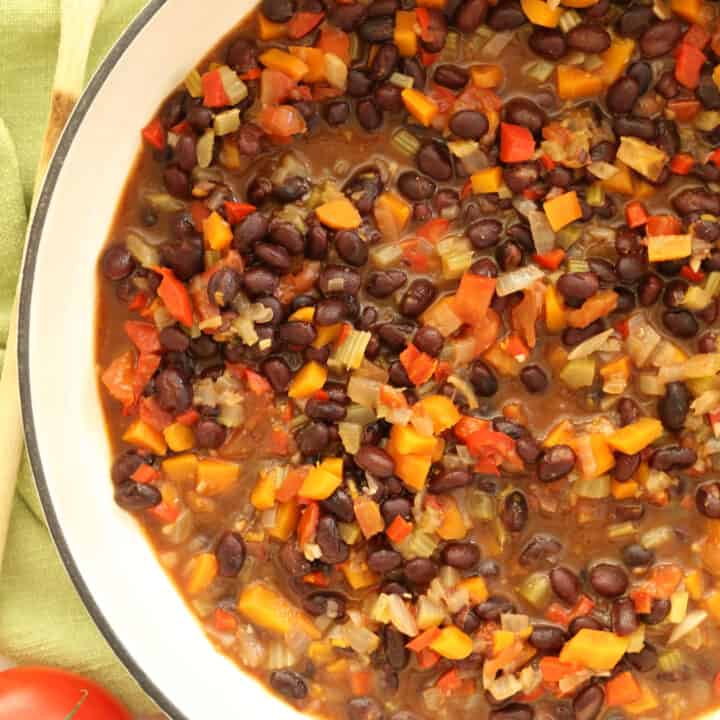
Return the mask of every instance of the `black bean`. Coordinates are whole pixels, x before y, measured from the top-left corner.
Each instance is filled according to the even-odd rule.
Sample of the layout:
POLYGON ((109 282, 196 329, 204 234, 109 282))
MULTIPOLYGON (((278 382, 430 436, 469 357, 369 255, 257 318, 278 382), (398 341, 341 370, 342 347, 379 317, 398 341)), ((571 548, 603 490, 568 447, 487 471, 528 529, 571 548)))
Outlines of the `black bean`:
POLYGON ((581 616, 572 620, 568 628, 569 634, 573 636, 582 629, 603 630, 605 625, 596 618, 591 616, 581 616))
POLYGON ((682 447, 674 445, 664 447, 655 451, 650 458, 649 463, 653 469, 665 471, 685 469, 694 465, 697 460, 697 452, 691 448, 682 447))
POLYGON ((487 14, 488 6, 487 0, 463 0, 455 14, 455 24, 462 33, 474 33, 484 22, 487 14))
POLYGON ((637 653, 628 653, 625 657, 634 669, 644 673, 654 670, 657 664, 657 652, 653 646, 646 642, 642 650, 637 653))
POLYGON ((538 461, 538 478, 543 482, 552 482, 566 476, 574 468, 576 459, 574 451, 568 445, 556 445, 543 452, 538 461))
POLYGON ((527 523, 529 512, 527 500, 525 496, 522 492, 515 490, 508 494, 505 498, 501 515, 503 523, 508 531, 514 532, 518 532, 522 531, 527 523))
POLYGON ((356 113, 359 124, 367 131, 371 132, 378 129, 382 125, 383 117, 382 112, 373 99, 367 98, 357 102, 356 107, 356 113))
POLYGON ((317 333, 311 322, 294 321, 292 322, 284 323, 278 326, 277 336, 280 341, 290 346, 302 348, 308 346, 315 340, 317 333))
POLYGON ((639 617, 645 625, 657 625, 663 622, 667 617, 671 608, 670 600, 663 598, 654 598, 652 602, 651 609, 649 613, 640 614, 639 617))
POLYGON ((561 275, 557 282, 557 290, 564 296, 566 300, 576 300, 583 301, 591 297, 599 291, 599 277, 593 272, 572 272, 561 275))
POLYGON ((434 179, 440 181, 447 181, 451 179, 453 174, 452 162, 445 146, 437 142, 430 142, 423 144, 415 157, 415 161, 419 169, 434 179))
POLYGON ((270 199, 272 195, 273 187, 271 180, 266 177, 255 177, 247 184, 246 194, 248 202, 258 207, 262 205, 270 199))
POLYGON ((624 636, 632 634, 638 628, 638 623, 633 601, 628 596, 614 601, 612 608, 612 624, 613 630, 617 635, 624 636))
POLYGON ((437 294, 437 289, 433 283, 429 280, 424 278, 416 278, 409 286, 399 303, 399 309, 402 314, 408 317, 417 317, 423 313, 434 301, 437 294))
POLYGON ((107 279, 117 281, 129 276, 135 268, 136 264, 134 259, 126 247, 119 245, 112 245, 104 252, 101 263, 102 272, 107 279))
POLYGON ((508 102, 504 107, 504 117, 507 122, 527 128, 534 134, 539 134, 546 123, 546 114, 537 104, 528 98, 520 97, 515 97, 508 102))
POLYGON ((462 90, 467 84, 469 80, 469 71, 461 66, 450 64, 441 64, 436 67, 433 78, 434 82, 439 85, 457 91, 462 90))
POLYGON ((562 32, 556 29, 551 29, 534 26, 531 34, 528 39, 528 45, 535 53, 549 60, 556 61, 563 57, 567 53, 568 45, 565 36, 562 32))
POLYGON ((431 478, 429 482, 429 488, 431 492, 435 494, 446 493, 459 488, 468 486, 472 481, 472 475, 467 470, 461 469, 456 469, 452 470, 446 470, 431 478))
POLYGON ((461 138, 479 140, 487 133, 489 126, 486 116, 481 112, 473 110, 462 110, 453 114, 450 119, 448 126, 452 133, 461 138))
POLYGON ((416 558, 406 562, 404 569, 404 574, 408 581, 414 585, 421 586, 429 584, 437 575, 439 569, 436 563, 429 559, 425 558, 416 558))
POLYGON ((655 304, 663 290, 664 284, 661 278, 657 275, 653 273, 649 273, 641 279, 638 288, 638 296, 639 304, 644 307, 649 307, 655 304))
POLYGON ((450 542, 443 547, 442 556, 443 562, 447 565, 463 570, 468 570, 474 567, 480 559, 480 549, 476 544, 468 542, 450 542))
POLYGON ((211 419, 204 419, 199 421, 195 427, 195 441, 197 446, 201 448, 216 449, 222 445, 226 436, 226 431, 224 427, 217 422, 211 419))
POLYGON ((399 58, 399 52, 397 47, 392 43, 386 43, 379 46, 370 65, 370 73, 373 81, 380 82, 388 79, 394 71, 399 58))
POLYGON ((218 564, 218 572, 219 576, 229 578, 236 577, 244 565, 246 554, 245 544, 242 536, 238 533, 228 531, 222 535, 216 547, 215 552, 218 564))
POLYGON ((233 245, 242 252, 246 252, 257 243, 264 239, 269 229, 269 222, 267 217, 261 213, 257 212, 253 212, 242 219, 240 223, 235 227, 233 245))
POLYGON ((699 325, 697 320, 691 312, 686 310, 672 309, 664 312, 662 318, 663 324, 668 331, 677 337, 682 338, 690 338, 695 336, 699 330, 699 325))
POLYGON ((115 502, 123 509, 132 512, 145 510, 157 506, 162 502, 162 496, 159 489, 154 485, 147 483, 138 483, 131 480, 124 480, 116 486, 114 496, 115 502))
POLYGON ((363 696, 353 698, 347 702, 347 714, 348 720, 384 720, 384 714, 378 701, 370 697, 363 696))
POLYGON ((577 694, 574 698, 572 704, 575 720, 594 720, 601 714, 605 699, 605 692, 599 684, 591 684, 586 687, 577 694))
POLYGON ((402 88, 399 87, 389 82, 386 82, 379 85, 375 90, 373 96, 376 104, 382 111, 391 112, 400 112, 404 107, 404 103, 402 99, 402 88))
POLYGON ((720 483, 711 481, 702 484, 697 487, 695 495, 695 501, 698 511, 704 516, 712 519, 716 519, 720 518, 720 483))
POLYGON ((613 285, 617 282, 617 277, 615 273, 613 264, 604 258, 592 257, 587 259, 590 270, 596 274, 602 284, 613 285))
POLYGON ((498 270, 497 265, 490 257, 484 257, 474 262, 471 266, 469 270, 472 274, 490 278, 496 278, 498 275, 498 270))
POLYGON ((653 77, 653 73, 650 64, 644 61, 635 61, 628 68, 627 75, 636 81, 638 87, 639 96, 643 94, 649 89, 653 77))
POLYGON ((614 133, 619 136, 631 136, 640 138, 647 141, 651 141, 657 137, 657 127, 655 122, 651 118, 628 116, 619 116, 614 119, 613 126, 614 133))
POLYGON ((340 593, 332 591, 321 590, 309 593, 303 600, 303 607, 311 616, 318 617, 325 615, 340 620, 346 618, 346 597, 340 593))
POLYGON ((563 566, 559 566, 550 570, 549 579, 554 593, 568 604, 573 605, 578 601, 580 595, 581 587, 580 581, 577 575, 571 570, 563 566))
POLYGON ((618 260, 616 264, 616 272, 620 281, 627 284, 635 284, 647 273, 647 264, 643 257, 635 255, 623 255, 618 260))
POLYGON ((326 103, 324 110, 324 116, 327 123, 331 126, 338 126, 346 123, 350 114, 350 106, 348 102, 344 100, 337 100, 326 103))
POLYGON ((641 458, 639 453, 629 455, 621 452, 615 452, 615 459, 614 477, 619 482, 626 482, 630 480, 640 466, 641 458))
POLYGON ((240 291, 242 284, 242 277, 238 271, 232 268, 227 267, 223 267, 213 273, 208 281, 208 297, 210 302, 220 307, 225 307, 231 303, 240 291))
POLYGON ((349 555, 349 550, 348 545, 341 539, 336 520, 330 516, 325 516, 320 519, 317 528, 315 541, 320 548, 322 561, 332 565, 341 563, 348 559, 349 555))
POLYGON ((191 134, 183 134, 179 138, 174 150, 174 156, 179 168, 185 172, 189 173, 193 170, 197 163, 196 144, 195 136, 191 134))
POLYGON ((675 46, 679 40, 682 34, 682 24, 677 20, 673 20, 657 21, 645 30, 640 37, 639 44, 639 48, 644 56, 650 58, 656 58, 668 54, 675 46))
POLYGON ((540 651, 551 653, 558 653, 562 648, 567 639, 567 634, 562 628, 553 625, 539 624, 535 624, 528 639, 530 645, 540 651))
POLYGON ((534 161, 507 165, 503 168, 503 178, 505 183, 512 192, 517 194, 521 193, 535 183, 539 179, 540 175, 538 164, 534 161))
POLYGON ((360 275, 355 269, 345 266, 330 264, 324 267, 319 276, 316 285, 319 290, 326 296, 339 294, 356 295, 360 287, 360 275))
POLYGON ((620 419, 620 425, 623 427, 633 423, 640 417, 641 412, 639 407, 633 399, 626 397, 622 397, 618 403, 618 411, 620 419))
POLYGON ((350 5, 339 4, 335 4, 329 16, 330 22, 338 28, 346 32, 353 32, 365 18, 367 13, 367 6, 358 3, 350 5))
POLYGON ((492 397, 498 390, 498 381, 493 371, 486 363, 481 360, 477 360, 472 363, 470 373, 470 381, 477 393, 483 397, 492 397))
POLYGON ((602 26, 588 23, 582 23, 572 28, 566 35, 566 39, 569 47, 573 49, 588 53, 595 54, 603 52, 609 48, 611 43, 611 38, 609 33, 602 26))
POLYGON ((386 345, 395 352, 399 352, 407 345, 410 334, 414 331, 414 325, 407 323, 384 323, 376 328, 378 335, 382 341, 386 345))
POLYGON ((362 445, 359 449, 354 458, 357 465, 362 469, 374 476, 380 478, 386 478, 392 476, 394 469, 394 461, 387 452, 380 448, 369 445, 362 445))
POLYGON ((440 353, 444 344, 444 339, 442 334, 434 327, 427 325, 419 329, 413 338, 413 342, 419 350, 433 357, 437 357, 440 353))
POLYGON ((289 699, 296 700, 304 699, 308 693, 308 688, 305 679, 298 673, 291 670, 283 669, 273 671, 270 676, 270 683, 273 689, 280 694, 289 699))
POLYGON ((363 265, 367 262, 368 256, 368 249, 367 245, 356 231, 352 230, 340 230, 335 236, 335 247, 341 259, 350 265, 358 267, 363 265))
POLYGON ((609 111, 614 114, 625 114, 630 113, 640 95, 640 87, 637 81, 632 77, 628 75, 621 77, 612 84, 607 91, 606 102, 609 111))
POLYGON ((453 623, 460 629, 467 634, 472 634, 478 630, 481 624, 480 618, 477 615, 472 608, 465 607, 453 615, 453 623))
POLYGON ((634 38, 639 38, 652 22, 655 18, 651 7, 642 5, 633 5, 625 10, 620 14, 618 29, 621 35, 634 38))
POLYGON ((384 575, 401 566, 403 562, 402 555, 397 551, 389 549, 381 549, 368 553, 367 559, 368 565, 373 572, 384 575))
POLYGON ((156 397, 159 404, 163 409, 175 415, 183 412, 189 408, 192 402, 192 392, 186 380, 180 372, 174 368, 167 368, 159 373, 155 379, 155 387, 156 397))
POLYGON ((186 119, 194 130, 197 132, 201 132, 208 128, 213 123, 213 115, 211 110, 200 105, 195 105, 187 113, 186 119))
POLYGON ((296 442, 301 453, 306 456, 313 456, 318 454, 328 445, 330 438, 328 426, 320 422, 311 422, 303 427, 296 435, 296 442))
POLYGON ((628 586, 628 577, 626 572, 618 565, 607 563, 598 563, 589 571, 589 581, 592 587, 598 595, 607 598, 613 598, 618 597, 626 591, 628 586))
MULTIPOLYGON (((371 79, 367 70, 356 68, 349 70, 347 81, 347 94, 351 97, 356 98, 363 97, 369 94, 373 84, 371 79)), ((337 6, 340 7, 363 7, 358 5, 356 6, 337 6)))
POLYGON ((203 252, 202 241, 200 236, 184 237, 178 242, 164 243, 161 247, 161 255, 163 264, 171 268, 180 280, 187 281, 194 275, 203 271, 203 252))
POLYGON ((531 537, 522 549, 518 557, 518 561, 520 565, 527 566, 534 565, 558 555, 562 552, 563 547, 562 543, 553 536, 546 533, 537 533, 531 537))
POLYGON ((176 197, 184 199, 190 196, 190 182, 187 174, 177 166, 170 166, 164 170, 163 175, 164 184, 170 194, 176 197))
POLYGON ((411 515, 412 510, 412 506, 409 500, 403 497, 395 497, 384 501, 381 506, 381 512, 385 521, 388 525, 398 516, 408 519, 411 515))
POLYGON ((441 11, 434 8, 429 8, 426 15, 427 21, 420 39, 423 49, 430 53, 439 53, 444 48, 448 32, 447 16, 441 11))
POLYGON ((655 554, 653 550, 649 549, 638 543, 633 543, 626 546, 622 549, 621 554, 624 563, 630 567, 646 567, 655 561, 655 554))
POLYGON ((287 177, 279 184, 273 185, 272 193, 274 198, 281 203, 290 203, 299 200, 309 192, 310 188, 307 178, 292 175, 287 177))
POLYGON ((527 21, 519 3, 514 0, 503 0, 489 11, 487 23, 492 30, 498 32, 515 29, 521 26, 527 21))
POLYGON ((520 379, 527 390, 532 393, 540 393, 547 389, 549 382, 548 376, 540 366, 532 364, 523 367, 520 373, 520 379))
POLYGON ((395 670, 399 671, 405 668, 409 661, 409 651, 405 648, 408 638, 391 625, 386 625, 383 629, 382 637, 385 656, 389 665, 395 670))
POLYGON ((491 710, 488 716, 489 720, 533 720, 535 713, 532 706, 520 703, 514 702, 500 708, 491 710))
POLYGON ((426 83, 426 71, 423 65, 414 57, 410 58, 402 58, 400 68, 402 73, 413 78, 414 82, 413 86, 415 89, 422 90, 426 83))
POLYGON ((515 608, 511 601, 504 596, 496 595, 491 595, 487 600, 477 605, 474 610, 480 619, 486 622, 498 622, 502 614, 515 613, 515 608))
POLYGON ((410 170, 400 174, 397 181, 398 188, 401 194, 408 199, 416 202, 419 201, 429 199, 435 194, 436 188, 436 184, 430 179, 414 171, 410 170))
POLYGON ((658 403, 658 414, 665 428, 672 431, 680 431, 684 426, 686 417, 688 413, 692 399, 690 392, 684 382, 672 382, 665 385, 665 393, 658 403))
POLYGON ((144 458, 135 451, 130 450, 120 455, 115 461, 112 468, 111 475, 113 483, 117 485, 125 481, 131 480, 133 475, 138 468, 146 462, 144 458))
POLYGON ((720 215, 720 194, 711 192, 702 188, 685 189, 672 198, 672 203, 674 207, 679 214, 684 216, 696 212, 701 213, 708 213, 714 215, 720 215))
POLYGON ((521 459, 528 464, 535 464, 539 458, 542 451, 536 440, 529 436, 522 436, 516 442, 516 450, 521 459))

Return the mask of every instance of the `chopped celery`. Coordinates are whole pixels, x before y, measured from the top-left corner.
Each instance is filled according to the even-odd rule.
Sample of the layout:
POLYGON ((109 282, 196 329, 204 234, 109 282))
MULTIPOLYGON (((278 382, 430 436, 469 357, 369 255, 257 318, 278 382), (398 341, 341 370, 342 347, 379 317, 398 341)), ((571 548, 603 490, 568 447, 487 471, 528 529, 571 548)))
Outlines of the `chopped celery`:
POLYGON ((637 532, 637 527, 630 521, 626 522, 615 524, 608 527, 607 535, 609 540, 613 541, 623 539, 633 535, 637 532))
POLYGON ((571 225, 562 229, 556 236, 556 244, 563 249, 567 250, 581 238, 583 231, 581 227, 575 225, 571 225))
POLYGON ((444 279, 454 279, 459 278, 469 269, 473 262, 473 252, 470 250, 460 250, 441 256, 442 266, 442 274, 444 279))
POLYGON ((338 425, 338 432, 344 448, 347 453, 354 454, 359 450, 363 431, 362 426, 356 423, 348 422, 340 422, 338 425))
POLYGON ((595 360, 592 356, 569 361, 560 373, 560 377, 563 382, 571 388, 576 390, 585 387, 591 386, 594 380, 596 365, 595 360))
POLYGON ((393 134, 391 141, 395 148, 400 152, 408 157, 412 157, 417 153, 420 148, 420 141, 411 133, 405 129, 402 128, 393 134))
POLYGON ((244 82, 238 77, 237 73, 227 66, 221 66, 218 70, 220 74, 223 86, 226 94, 229 100, 229 105, 236 105, 246 98, 248 94, 248 89, 244 82))
POLYGON ((216 115, 214 121, 214 127, 215 133, 219 136, 227 135, 237 131, 240 127, 240 110, 237 108, 232 108, 216 115))
POLYGON ((352 60, 356 60, 360 59, 361 51, 361 44, 359 38, 357 34, 353 32, 349 36, 350 46, 349 50, 350 56, 352 60))
POLYGON ((591 499, 601 499, 610 496, 610 477, 606 475, 595 478, 585 478, 579 479, 575 482, 573 487, 577 495, 580 497, 591 499))
POLYGON ((530 575, 526 577, 518 588, 518 593, 531 605, 536 608, 542 608, 546 606, 551 596, 551 587, 549 578, 546 574, 538 572, 530 575))
POLYGON ((713 110, 711 111, 704 111, 697 114, 694 120, 694 126, 703 132, 712 132, 720 123, 720 111, 713 110))
POLYGON ((409 89, 413 87, 414 83, 414 78, 411 76, 396 72, 393 72, 389 79, 390 83, 398 87, 409 89))
POLYGON ((468 492, 466 501, 467 509, 469 514, 474 520, 483 521, 488 521, 496 518, 496 508, 494 499, 489 494, 477 489, 473 489, 468 492))
POLYGON ((359 526, 354 522, 350 523, 339 523, 339 531, 342 538, 348 545, 354 545, 360 538, 361 534, 359 526))
POLYGON ((456 141, 449 141, 447 144, 448 148, 454 156, 462 159, 471 155, 476 152, 479 148, 478 142, 471 140, 458 140, 456 141))
POLYGON ((443 50, 443 52, 449 55, 457 52, 459 41, 459 33, 451 31, 448 32, 443 50))
POLYGON ((152 267, 160 264, 160 254, 158 250, 146 243, 140 235, 134 232, 129 232, 126 239, 126 245, 128 250, 139 263, 144 267, 152 267))
POLYGON ((197 143, 196 151, 198 164, 201 168, 208 168, 212 162, 214 149, 215 133, 212 129, 208 128, 204 133, 197 143))
POLYGON ((398 544, 398 548, 405 558, 412 558, 419 557, 428 558, 432 556, 436 549, 438 544, 436 540, 430 535, 421 530, 415 529, 402 543, 398 544))
POLYGON ((148 193, 144 198, 153 210, 170 213, 180 211, 186 206, 183 202, 173 197, 167 193, 148 193))
POLYGON ((371 333, 367 331, 362 331, 352 330, 335 352, 332 361, 349 369, 358 369, 362 363, 366 349, 372 337, 371 333))
POLYGON ((559 26, 564 33, 567 33, 582 22, 582 19, 578 12, 574 10, 566 10, 561 16, 559 22, 559 26))
POLYGON ((185 86, 189 94, 194 98, 199 98, 203 96, 203 89, 201 76, 197 69, 193 69, 185 78, 185 86))
POLYGON ((392 267, 399 263, 402 257, 402 248, 399 243, 384 243, 386 244, 375 245, 370 248, 369 254, 371 263, 376 267, 383 269, 392 267))
POLYGON ((659 526, 648 531, 641 536, 640 543, 645 547, 649 549, 654 549, 674 539, 675 535, 673 528, 670 526, 659 526))
POLYGON ((678 590, 673 593, 670 598, 671 604, 671 608, 668 617, 668 621, 674 624, 678 624, 684 620, 687 614, 689 598, 689 593, 686 591, 678 590))
POLYGON ((546 61, 538 61, 530 64, 524 70, 524 74, 530 78, 539 82, 539 83, 543 83, 547 81, 555 70, 555 65, 546 61))
POLYGON ((592 207, 600 207, 604 205, 605 201, 605 191, 603 186, 599 183, 593 183, 588 189, 586 193, 586 203, 592 207))
POLYGON ((573 273, 589 272, 589 265, 586 260, 573 258, 568 260, 568 272, 573 273))
POLYGON ((682 652, 676 648, 672 650, 668 650, 660 654, 658 658, 658 669, 664 673, 671 673, 680 669, 684 662, 684 657, 682 652))

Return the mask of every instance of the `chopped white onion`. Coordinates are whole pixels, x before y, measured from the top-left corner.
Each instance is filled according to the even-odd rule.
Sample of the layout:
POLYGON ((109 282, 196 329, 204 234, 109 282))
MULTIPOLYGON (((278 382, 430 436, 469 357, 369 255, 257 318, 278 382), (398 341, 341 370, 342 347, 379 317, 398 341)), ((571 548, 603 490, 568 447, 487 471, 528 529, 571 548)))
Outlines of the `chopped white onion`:
POLYGON ((606 342, 615 332, 613 328, 609 329, 590 338, 576 346, 568 355, 568 360, 574 360, 584 358, 603 348, 606 342))
POLYGON ((707 612, 703 610, 695 610, 695 611, 688 613, 684 620, 676 626, 671 635, 668 642, 669 645, 674 644, 694 630, 706 620, 708 616, 707 612))
POLYGON ((527 288, 537 280, 541 279, 544 275, 543 271, 535 265, 529 265, 499 276, 496 286, 496 292, 499 298, 527 288))
POLYGON ((609 163, 602 161, 594 161, 587 168, 594 176, 602 180, 606 180, 612 177, 619 172, 617 167, 609 163))
POLYGON ((555 234, 544 211, 534 210, 529 213, 528 218, 530 224, 530 228, 537 254, 542 255, 554 249, 556 240, 555 234))
POLYGON ((512 31, 495 33, 483 47, 481 51, 481 55, 486 58, 498 58, 507 45, 511 42, 514 37, 514 32, 512 31))
POLYGON ((399 595, 394 594, 388 597, 389 618, 395 628, 405 635, 411 637, 417 636, 419 632, 415 618, 405 603, 399 595))

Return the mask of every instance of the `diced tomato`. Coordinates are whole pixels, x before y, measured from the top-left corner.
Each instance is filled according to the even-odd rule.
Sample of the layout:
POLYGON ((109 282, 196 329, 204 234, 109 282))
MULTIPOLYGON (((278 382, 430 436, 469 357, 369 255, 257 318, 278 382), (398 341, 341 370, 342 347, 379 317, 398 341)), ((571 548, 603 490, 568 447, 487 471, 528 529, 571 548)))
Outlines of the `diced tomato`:
POLYGON ((193 316, 192 305, 188 291, 185 285, 177 278, 172 270, 168 268, 155 266, 153 270, 162 276, 162 280, 158 288, 157 292, 169 313, 177 320, 187 327, 192 327, 193 321, 193 316))
POLYGON ((192 408, 177 416, 176 420, 180 423, 187 426, 193 426, 199 421, 200 415, 198 411, 192 408))
POLYGON ((279 105, 272 107, 265 107, 261 112, 259 118, 259 123, 262 128, 271 135, 286 138, 306 132, 307 128, 304 118, 295 107, 288 105, 279 105))
POLYGON ((648 219, 648 214, 643 204, 638 201, 632 201, 626 205, 625 212, 627 225, 631 228, 635 228, 640 227, 646 224, 648 219))
POLYGON ((230 104, 229 98, 225 89, 219 69, 215 69, 205 73, 202 77, 202 84, 204 100, 204 105, 211 108, 217 108, 226 106, 230 104))
POLYGON ((421 385, 431 379, 437 367, 438 360, 423 352, 420 352, 414 344, 410 343, 404 351, 400 353, 399 358, 408 375, 411 382, 416 386, 421 385))
POLYGON ((494 452, 496 452, 503 456, 513 450, 515 446, 514 440, 505 434, 485 428, 474 432, 466 439, 465 443, 471 453, 480 456, 485 452, 486 448, 490 448, 494 452))
POLYGON ((424 67, 428 67, 434 64, 440 57, 440 53, 431 53, 421 48, 420 49, 419 54, 421 63, 424 67))
POLYGON ((474 416, 462 416, 459 422, 454 426, 453 431, 457 438, 465 442, 472 434, 478 431, 487 429, 489 426, 489 421, 473 417, 474 416))
POLYGON ((705 278, 705 274, 701 271, 696 271, 692 269, 689 265, 685 265, 681 270, 681 274, 683 277, 691 282, 698 283, 702 282, 705 278))
POLYGON ((290 446, 289 441, 290 437, 287 431, 281 428, 274 428, 271 432, 269 447, 269 450, 272 455, 283 457, 289 454, 289 450, 290 446))
POLYGON ((428 647, 421 651, 418 656, 418 665, 421 670, 429 669, 435 666, 440 660, 440 655, 432 650, 428 647))
POLYGON ((629 335, 629 323, 627 319, 620 321, 613 326, 621 335, 625 340, 629 335))
POLYGON ((412 640, 406 644, 406 648, 416 653, 420 653, 431 645, 437 638, 440 634, 440 629, 436 627, 432 627, 423 631, 412 640))
POLYGON ((446 235, 450 224, 449 220, 442 218, 433 218, 422 225, 416 232, 417 236, 431 243, 435 244, 446 235))
POLYGON ((556 248, 542 255, 534 255, 533 258, 534 262, 544 269, 554 271, 561 265, 565 258, 565 251, 561 248, 556 248))
POLYGON ((161 432, 173 422, 173 418, 171 414, 161 408, 155 397, 140 397, 139 412, 140 418, 149 425, 159 432, 161 432))
POLYGON ((288 96, 291 90, 296 86, 296 82, 290 77, 281 71, 272 69, 264 69, 261 74, 260 83, 260 100, 263 107, 278 105, 284 101, 288 96))
POLYGON ((136 398, 140 396, 146 386, 157 370, 160 364, 160 356, 155 354, 141 353, 138 357, 133 380, 134 397, 136 398))
POLYGON ((698 87, 700 83, 700 75, 702 67, 707 59, 704 53, 699 49, 693 45, 687 42, 682 42, 676 52, 676 56, 675 77, 680 84, 690 89, 694 89, 698 87))
POLYGON ((158 150, 163 150, 166 145, 166 136, 164 127, 159 119, 155 119, 144 128, 142 132, 142 135, 146 142, 158 150))
POLYGON ((160 342, 158 329, 154 324, 140 321, 125 321, 124 328, 126 333, 130 339, 140 352, 151 353, 160 352, 162 348, 160 342))
POLYGON ((553 170, 556 166, 556 162, 547 154, 543 154, 540 159, 545 169, 549 171, 553 170))
POLYGON ((170 524, 176 521, 180 513, 179 507, 163 502, 148 510, 149 514, 157 519, 164 524, 170 524))
POLYGON ((648 218, 646 231, 649 236, 664 235, 670 235, 679 234, 682 228, 682 224, 679 218, 671 215, 653 215, 648 218))
POLYGON ((258 80, 261 76, 261 70, 258 66, 250 69, 244 73, 240 74, 239 78, 244 81, 251 81, 258 80))
POLYGON ((489 349, 496 341, 500 331, 501 321, 499 314, 490 308, 486 311, 484 320, 473 326, 471 332, 475 342, 474 347, 474 357, 478 357, 482 353, 489 349))
POLYGON ((676 121, 681 122, 691 122, 701 110, 701 103, 695 99, 678 99, 669 101, 667 107, 670 112, 674 115, 676 121))
POLYGON ((171 128, 171 132, 177 135, 182 135, 191 132, 191 126, 187 120, 183 120, 171 128))
POLYGON ((510 355, 522 361, 528 357, 530 350, 517 333, 511 333, 505 342, 504 350, 510 355))
POLYGON ((280 502, 287 502, 296 496, 307 474, 307 470, 303 468, 292 468, 287 473, 281 485, 276 491, 276 500, 280 502))
POLYGON ((298 542, 301 547, 314 538, 319 520, 319 507, 318 503, 313 501, 308 504, 302 512, 298 526, 297 531, 298 542))
POLYGON ((710 34, 704 29, 700 25, 694 24, 690 28, 685 35, 684 42, 689 44, 697 48, 702 51, 710 42, 711 38, 710 34))
POLYGON ((256 206, 246 203, 225 201, 224 205, 225 211, 227 219, 230 224, 237 224, 248 215, 256 211, 256 206))
POLYGON ((413 527, 413 523, 406 520, 401 515, 397 515, 386 531, 387 537, 394 543, 401 543, 412 531, 413 527))
POLYGON ((321 34, 316 46, 324 52, 333 54, 340 58, 348 66, 351 60, 350 53, 350 38, 348 34, 326 23, 321 30, 321 34))
POLYGON ((670 168, 673 174, 680 175, 686 175, 690 173, 695 163, 693 156, 687 153, 679 153, 673 157, 670 164, 670 168))
POLYGON ((135 400, 134 383, 134 360, 132 351, 127 351, 113 360, 109 367, 104 371, 101 377, 102 382, 112 397, 122 403, 125 408, 131 407, 135 400))
POLYGON ((402 243, 402 256, 413 272, 420 273, 427 273, 430 267, 430 258, 427 252, 422 250, 417 241, 411 240, 406 242, 402 243))
POLYGON ((221 608, 216 608, 213 618, 215 628, 221 632, 229 632, 234 633, 236 630, 238 625, 238 621, 235 615, 228 611, 221 608))
POLYGON ((272 389, 268 381, 261 375, 249 369, 245 369, 245 379, 249 390, 256 395, 263 395, 272 392, 272 389))
POLYGON ((535 152, 535 141, 532 134, 528 128, 503 122, 500 127, 500 158, 502 162, 509 163, 525 162, 532 159, 535 152))
POLYGON ((142 292, 137 292, 129 303, 127 308, 131 311, 138 311, 142 310, 146 306, 148 299, 147 295, 142 292))
POLYGON ((300 11, 295 13, 287 25, 287 33, 289 38, 294 39, 298 39, 304 37, 319 25, 324 18, 324 12, 314 12, 300 11))
POLYGON ((714 164, 718 167, 720 167, 720 148, 715 150, 710 154, 708 158, 708 162, 712 162, 714 164))
POLYGON ((137 470, 131 475, 131 479, 138 483, 147 484, 152 483, 160 477, 160 472, 147 463, 144 463, 137 468, 137 470))

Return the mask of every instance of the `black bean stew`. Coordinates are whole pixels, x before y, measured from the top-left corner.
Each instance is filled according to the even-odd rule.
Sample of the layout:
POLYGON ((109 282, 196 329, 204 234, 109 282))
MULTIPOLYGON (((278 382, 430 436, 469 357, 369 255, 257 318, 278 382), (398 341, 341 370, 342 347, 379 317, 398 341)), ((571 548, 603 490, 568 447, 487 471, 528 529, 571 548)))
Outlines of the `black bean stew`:
POLYGON ((602 0, 263 0, 260 10, 196 68, 143 131, 144 146, 100 266, 99 363, 115 457, 111 474, 117 503, 136 517, 216 646, 305 712, 352 720, 488 717, 497 720, 693 717, 720 699, 720 352, 720 37, 717 1, 613 2, 602 0))

